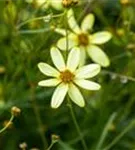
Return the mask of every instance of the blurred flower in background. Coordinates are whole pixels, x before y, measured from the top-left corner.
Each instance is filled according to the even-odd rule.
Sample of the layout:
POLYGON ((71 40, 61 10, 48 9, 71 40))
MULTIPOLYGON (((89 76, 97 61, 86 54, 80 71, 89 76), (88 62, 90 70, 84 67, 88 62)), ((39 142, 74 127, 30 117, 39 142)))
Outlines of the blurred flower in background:
MULTIPOLYGON (((89 30, 91 31, 94 24, 94 22, 95 18, 93 14, 88 14, 83 20, 81 24, 81 27, 79 27, 74 17, 74 13, 72 9, 71 8, 68 12, 67 16, 68 24, 72 32, 68 31, 68 45, 69 49, 73 47, 73 46, 77 46, 80 48, 81 52, 81 56, 80 65, 81 65, 85 64, 86 56, 86 52, 93 61, 99 64, 104 67, 108 67, 110 64, 109 58, 108 57, 98 45, 99 45, 103 44, 110 40, 112 36, 110 32, 106 31, 101 31, 91 34, 89 34, 89 30)), ((58 47, 62 50, 66 50, 67 41, 66 36, 66 31, 63 29, 58 29, 58 28, 54 30, 64 36, 64 37, 59 40, 57 44, 58 47)))
POLYGON ((63 8, 62 4, 62 0, 26 0, 27 3, 30 3, 35 5, 33 6, 40 7, 43 9, 46 9, 50 7, 51 7, 57 10, 62 10, 63 8))

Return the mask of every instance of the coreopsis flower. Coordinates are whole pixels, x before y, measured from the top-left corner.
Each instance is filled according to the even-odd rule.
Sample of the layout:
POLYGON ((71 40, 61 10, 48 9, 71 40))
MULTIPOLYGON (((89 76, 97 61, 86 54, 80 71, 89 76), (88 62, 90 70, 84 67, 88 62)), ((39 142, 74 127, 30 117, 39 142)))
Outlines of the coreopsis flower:
POLYGON ((133 1, 127 0, 120 0, 120 3, 123 5, 127 5, 131 3, 133 1))
POLYGON ((26 0, 26 2, 30 3, 34 3, 37 7, 41 7, 41 5, 43 9, 48 9, 46 8, 52 7, 57 10, 62 10, 63 9, 62 0, 26 0))
POLYGON ((85 102, 83 97, 78 87, 79 86, 82 88, 89 90, 98 90, 100 89, 100 85, 97 83, 88 80, 86 79, 91 78, 98 74, 100 71, 100 65, 96 64, 91 64, 78 68, 77 68, 79 63, 80 57, 80 52, 79 48, 73 48, 70 52, 67 59, 67 63, 65 63, 63 56, 57 48, 53 47, 52 49, 51 47, 51 56, 53 63, 56 68, 56 69, 53 67, 47 64, 42 62, 38 64, 38 67, 41 72, 47 76, 48 76, 52 77, 49 79, 43 80, 38 83, 39 87, 40 86, 50 87, 57 86, 53 94, 51 101, 51 107, 53 108, 57 108, 60 106, 64 99, 66 95, 67 94, 68 94, 72 101, 76 104, 81 107, 83 107, 85 106, 85 102))
MULTIPOLYGON (((111 39, 111 33, 107 31, 102 31, 90 34, 89 35, 89 30, 91 31, 94 24, 94 22, 95 18, 93 14, 88 14, 83 20, 80 27, 79 26, 76 21, 74 15, 73 11, 74 10, 70 9, 67 14, 67 19, 69 26, 73 32, 68 31, 68 36, 67 34, 68 42, 68 49, 69 49, 75 46, 79 47, 81 51, 81 56, 80 65, 82 65, 85 63, 86 55, 87 53, 91 59, 95 62, 99 64, 104 67, 105 67, 109 66, 110 62, 108 57, 102 49, 98 46, 96 45, 100 45, 103 44, 111 39)), ((59 40, 57 44, 58 47, 62 50, 66 50, 67 44, 66 34, 67 32, 63 29, 57 28, 54 30, 58 33, 62 34, 64 37, 59 40)))

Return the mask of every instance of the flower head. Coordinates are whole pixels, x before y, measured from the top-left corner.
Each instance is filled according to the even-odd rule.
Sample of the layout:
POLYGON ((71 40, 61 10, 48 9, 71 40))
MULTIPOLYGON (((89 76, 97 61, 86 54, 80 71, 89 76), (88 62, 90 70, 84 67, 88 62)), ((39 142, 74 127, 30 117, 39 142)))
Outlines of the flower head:
POLYGON ((62 0, 62 3, 65 8, 68 8, 74 5, 78 4, 79 1, 77 0, 62 0))
POLYGON ((26 0, 27 3, 33 3, 37 6, 35 7, 42 7, 42 9, 47 9, 45 8, 51 7, 57 10, 62 10, 63 9, 62 0, 26 0))
MULTIPOLYGON (((82 22, 80 28, 76 21, 74 17, 74 14, 72 9, 70 9, 67 14, 68 23, 70 28, 71 28, 72 32, 69 31, 68 34, 68 47, 69 49, 75 46, 79 47, 81 51, 81 56, 80 65, 83 65, 85 62, 86 56, 86 52, 87 52, 91 59, 95 62, 99 64, 104 67, 106 67, 110 64, 108 56, 106 55, 98 45, 100 45, 106 42, 111 39, 111 33, 110 33, 107 31, 103 31, 91 34, 89 34, 89 30, 91 31, 94 24, 94 22, 95 18, 93 14, 88 14, 84 19, 82 22)), ((61 50, 65 50, 66 48, 66 32, 64 29, 60 29, 56 28, 55 31, 63 35, 64 37, 59 40, 57 44, 57 45, 61 50)))
POLYGON ((100 66, 97 64, 92 64, 84 66, 80 68, 77 68, 79 64, 80 56, 80 50, 77 48, 73 48, 70 52, 67 59, 67 63, 64 62, 64 59, 62 55, 58 49, 54 47, 52 48, 51 49, 51 56, 53 63, 56 68, 56 69, 45 63, 42 63, 42 62, 38 64, 38 67, 41 72, 47 76, 53 77, 50 79, 44 80, 39 82, 38 85, 41 86, 51 87, 52 86, 57 86, 53 94, 51 102, 51 107, 53 108, 57 108, 60 106, 64 99, 67 93, 69 93, 68 94, 72 101, 81 107, 84 107, 85 103, 84 99, 80 91, 77 86, 79 86, 82 88, 89 90, 98 90, 100 89, 100 85, 94 82, 87 80, 89 78, 93 77, 99 73, 100 71, 100 66))

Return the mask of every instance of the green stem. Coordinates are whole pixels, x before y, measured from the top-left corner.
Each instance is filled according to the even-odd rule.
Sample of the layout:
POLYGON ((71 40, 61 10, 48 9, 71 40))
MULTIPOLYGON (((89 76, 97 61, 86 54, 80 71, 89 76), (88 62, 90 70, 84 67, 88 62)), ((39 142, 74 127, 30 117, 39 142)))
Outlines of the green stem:
POLYGON ((106 124, 100 138, 96 148, 96 150, 101 150, 101 148, 103 144, 103 142, 104 142, 106 137, 108 133, 108 130, 109 128, 116 116, 116 113, 113 113, 109 118, 109 119, 106 124))
POLYGON ((12 122, 14 118, 14 115, 12 115, 9 121, 5 126, 5 127, 0 130, 0 133, 4 132, 10 125, 12 122))
POLYGON ((50 26, 49 28, 45 28, 37 29, 33 30, 35 29, 31 30, 21 30, 17 32, 20 34, 35 34, 40 33, 47 32, 51 30, 50 26))
POLYGON ((51 149, 55 143, 53 141, 51 144, 47 149, 47 150, 51 150, 51 149))
POLYGON ((39 109, 36 103, 34 91, 33 87, 32 90, 32 101, 33 107, 37 122, 39 127, 39 130, 40 136, 45 150, 48 146, 48 143, 43 131, 45 131, 43 129, 43 125, 40 115, 39 109))
POLYGON ((103 70, 101 73, 105 74, 114 75, 117 77, 122 78, 135 82, 135 78, 133 77, 124 75, 117 73, 106 70, 103 70))
POLYGON ((68 38, 68 30, 67 17, 67 12, 68 10, 66 8, 65 15, 65 22, 66 36, 66 50, 65 59, 67 62, 68 54, 69 45, 68 38))
POLYGON ((82 135, 81 131, 76 118, 75 114, 73 110, 72 105, 69 100, 68 102, 68 106, 69 106, 72 118, 73 121, 79 136, 83 147, 83 150, 87 150, 87 147, 83 136, 82 135))
POLYGON ((16 26, 18 27, 15 28, 19 29, 26 24, 28 24, 30 22, 39 20, 48 19, 49 16, 50 18, 50 19, 59 17, 64 15, 64 13, 60 13, 62 14, 52 15, 50 13, 50 17, 49 15, 47 16, 36 17, 31 19, 29 19, 23 22, 16 26))
POLYGON ((109 25, 108 21, 104 15, 102 10, 101 9, 99 5, 96 5, 98 6, 94 8, 94 11, 98 17, 105 26, 109 26, 109 25))
POLYGON ((102 149, 104 150, 108 150, 116 144, 125 134, 135 126, 135 120, 133 120, 120 134, 107 146, 104 148, 102 149))

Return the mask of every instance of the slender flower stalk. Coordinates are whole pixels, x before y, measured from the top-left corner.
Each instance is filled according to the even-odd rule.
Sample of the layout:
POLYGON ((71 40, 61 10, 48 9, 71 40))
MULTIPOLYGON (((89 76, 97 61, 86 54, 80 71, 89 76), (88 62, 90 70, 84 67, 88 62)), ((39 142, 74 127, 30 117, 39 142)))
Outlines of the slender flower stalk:
POLYGON ((88 80, 86 79, 91 78, 98 74, 100 71, 100 65, 96 64, 91 64, 78 68, 77 68, 79 64, 80 58, 80 52, 79 48, 73 48, 69 53, 66 64, 61 53, 56 47, 52 47, 51 50, 51 57, 55 67, 56 67, 56 69, 47 64, 42 62, 38 64, 38 67, 41 72, 47 76, 51 76, 53 78, 45 80, 39 82, 38 85, 48 87, 57 86, 53 94, 51 101, 51 107, 53 108, 57 108, 61 105, 65 98, 66 94, 68 94, 72 101, 76 104, 81 107, 83 107, 85 106, 85 102, 83 97, 79 89, 78 90, 78 86, 87 90, 98 90, 100 89, 100 85, 97 83, 88 80))
POLYGON ((71 113, 71 116, 73 120, 73 122, 77 131, 79 136, 84 150, 87 150, 87 146, 85 140, 83 136, 80 128, 75 115, 72 105, 70 101, 68 101, 68 105, 71 113))
POLYGON ((21 109, 15 106, 14 105, 11 109, 11 115, 10 119, 2 129, 0 129, 0 134, 6 130, 7 128, 8 130, 8 126, 9 128, 11 124, 12 126, 12 123, 15 117, 18 117, 16 116, 20 115, 21 111, 21 109))
POLYGON ((14 118, 14 115, 12 114, 10 119, 7 124, 6 124, 4 128, 0 129, 0 134, 6 130, 11 124, 14 118))

